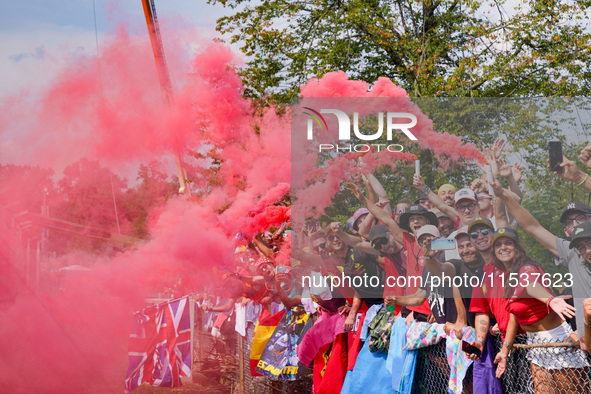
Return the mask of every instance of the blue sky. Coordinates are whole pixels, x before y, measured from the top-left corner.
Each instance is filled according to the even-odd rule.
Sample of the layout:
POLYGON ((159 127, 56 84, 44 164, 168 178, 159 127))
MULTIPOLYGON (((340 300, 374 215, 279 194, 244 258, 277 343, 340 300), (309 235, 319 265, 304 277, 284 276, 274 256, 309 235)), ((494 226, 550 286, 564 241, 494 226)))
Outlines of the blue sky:
MULTIPOLYGON (((93 0, 22 0, 20 1, 4 1, 0 15, 0 96, 17 91, 23 88, 41 86, 73 56, 81 55, 90 56, 96 54, 96 47, 93 0)), ((211 36, 215 35, 215 20, 226 13, 223 7, 208 5, 205 0, 156 0, 156 7, 164 40, 166 35, 166 19, 182 19, 188 25, 198 28, 203 35, 211 36)), ((145 22, 141 0, 126 0, 117 2, 110 0, 95 0, 99 48, 103 38, 117 26, 122 23, 133 29, 145 28, 145 22)))

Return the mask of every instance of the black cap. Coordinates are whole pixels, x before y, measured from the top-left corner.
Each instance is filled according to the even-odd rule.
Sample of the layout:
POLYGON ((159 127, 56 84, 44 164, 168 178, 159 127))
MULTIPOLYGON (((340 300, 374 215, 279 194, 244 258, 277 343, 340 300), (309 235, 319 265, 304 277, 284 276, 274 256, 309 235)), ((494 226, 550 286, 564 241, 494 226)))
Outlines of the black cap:
POLYGON ((420 191, 419 191, 417 196, 417 200, 415 200, 414 204, 419 204, 419 200, 423 199, 426 200, 428 199, 424 192, 420 191))
POLYGON ((479 217, 473 220, 468 226, 467 231, 470 232, 474 226, 478 225, 479 224, 484 225, 488 227, 494 231, 494 227, 491 220, 487 218, 483 218, 479 217))
POLYGON ((579 202, 575 202, 568 204, 563 211, 560 218, 560 222, 564 225, 568 216, 572 213, 576 211, 578 211, 582 212, 586 214, 591 214, 591 207, 583 203, 579 202))
POLYGON ((504 227, 498 229, 494 232, 491 244, 495 245, 494 244, 497 239, 504 236, 508 237, 512 239, 516 242, 519 242, 519 237, 517 233, 513 228, 509 227, 504 227))
POLYGON ((587 221, 579 225, 574 229, 569 247, 572 249, 578 239, 587 238, 591 238, 591 221, 587 221))
POLYGON ((373 241, 379 238, 386 238, 389 232, 386 226, 382 224, 377 224, 379 225, 375 225, 370 229, 369 234, 369 239, 373 244, 373 241))
POLYGON ((426 208, 419 204, 414 204, 400 216, 399 225, 401 228, 411 232, 409 225, 409 220, 410 216, 416 215, 420 215, 426 217, 429 221, 429 223, 437 227, 438 225, 438 221, 437 217, 434 213, 427 210, 426 208))

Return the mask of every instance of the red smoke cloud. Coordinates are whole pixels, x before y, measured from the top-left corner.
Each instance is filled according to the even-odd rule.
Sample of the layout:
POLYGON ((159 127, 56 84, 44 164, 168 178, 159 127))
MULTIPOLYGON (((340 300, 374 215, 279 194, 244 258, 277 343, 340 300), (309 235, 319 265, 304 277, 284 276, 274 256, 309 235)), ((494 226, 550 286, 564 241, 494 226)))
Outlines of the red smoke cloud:
MULTIPOLYGON (((387 163, 395 169, 396 160, 415 160, 410 153, 383 155, 376 152, 332 158, 324 175, 315 174, 316 155, 309 152, 292 159, 289 114, 279 117, 272 108, 256 114, 250 102, 242 97, 242 83, 233 68, 241 62, 226 46, 210 45, 187 62, 182 62, 189 50, 179 47, 167 53, 174 89, 171 105, 163 103, 150 45, 120 29, 102 49, 100 73, 96 59, 83 57, 62 72, 40 96, 32 97, 19 93, 3 100, 0 115, 0 138, 11 150, 3 153, 2 159, 33 164, 54 170, 58 177, 65 166, 82 158, 99 161, 117 174, 133 172, 137 165, 156 159, 172 161, 173 151, 182 150, 195 194, 193 199, 176 196, 150 214, 149 239, 101 257, 91 256, 91 263, 82 263, 82 256, 72 254, 52 259, 44 257, 61 281, 60 288, 35 287, 35 280, 28 278, 24 250, 28 242, 34 255, 41 238, 39 217, 22 221, 23 228, 14 230, 20 213, 40 206, 40 192, 19 193, 24 187, 18 177, 4 178, 0 198, 0 267, 2 272, 0 346, 0 387, 7 392, 116 392, 122 389, 127 363, 127 341, 132 312, 144 306, 144 300, 177 283, 177 293, 186 294, 212 282, 212 267, 232 265, 235 234, 240 232, 249 237, 292 218, 290 208, 275 204, 291 189, 291 159, 298 162, 298 171, 322 178, 305 189, 300 197, 320 215, 343 181, 357 176, 360 171, 372 171, 387 163), (90 267, 67 275, 56 269, 73 263, 90 267)), ((80 212, 101 221, 88 224, 84 231, 101 239, 126 236, 134 218, 121 217, 122 236, 116 232, 113 201, 123 197, 125 190, 111 193, 122 180, 115 176, 113 187, 97 178, 61 183, 59 189, 64 195, 49 194, 47 198, 61 200, 68 209, 74 197, 84 205, 80 212), (102 198, 91 201, 86 193, 94 188, 102 198)), ((341 71, 302 86, 302 97, 394 97, 405 101, 406 92, 381 77, 371 89, 365 81, 349 81, 341 71)), ((425 118, 426 125, 415 131, 420 145, 453 158, 478 156, 473 146, 462 147, 459 137, 437 134, 425 118)), ((289 241, 285 241, 286 249, 276 260, 281 264, 289 265, 289 241)), ((69 176, 69 180, 96 176, 88 170, 69 176)), ((40 280, 54 283, 56 279, 44 277, 40 280)), ((56 232, 49 230, 50 243, 56 232)), ((408 101, 409 110, 416 111, 408 101)))
MULTIPOLYGON (((0 363, 0 387, 7 392, 56 392, 65 393, 122 391, 127 362, 127 345, 132 313, 143 307, 145 298, 155 296, 176 285, 175 295, 187 294, 213 282, 212 268, 232 265, 235 233, 242 232, 253 235, 289 219, 289 208, 273 205, 290 190, 290 138, 289 115, 280 118, 272 109, 255 115, 250 102, 242 97, 242 82, 233 69, 240 61, 228 48, 221 45, 210 45, 183 65, 172 50, 167 54, 175 89, 170 107, 163 102, 151 50, 147 43, 120 30, 102 50, 100 75, 96 59, 84 58, 71 65, 37 97, 15 94, 1 102, 0 137, 13 151, 3 155, 2 160, 25 158, 32 164, 54 169, 59 177, 63 167, 81 158, 96 160, 119 173, 130 173, 139 163, 161 158, 171 161, 173 152, 182 147, 195 194, 194 198, 174 197, 151 215, 150 238, 104 257, 58 256, 57 260, 43 257, 54 270, 40 281, 51 285, 36 287, 34 281, 24 279, 27 271, 23 249, 29 242, 34 256, 41 235, 39 208, 42 193, 19 194, 23 181, 18 177, 3 177, 0 207, 10 207, 2 216, 0 265, 3 276, 0 312, 0 352, 5 356, 0 363), (12 225, 26 208, 34 216, 27 233, 15 232, 12 225), (56 269, 72 264, 88 266, 90 270, 76 270, 67 274, 56 269), (212 166, 215 160, 219 166, 215 171, 212 166)), ((95 176, 103 170, 90 173, 87 166, 85 171, 72 171, 67 182, 62 181, 55 190, 68 191, 68 205, 75 199, 87 203, 81 213, 104 221, 100 223, 93 222, 85 231, 100 238, 119 237, 115 223, 112 188, 118 200, 125 195, 116 188, 123 181, 116 176, 114 188, 94 178, 84 182, 84 193, 76 179, 95 176), (100 201, 90 201, 85 193, 91 191, 102 196, 100 201)), ((123 236, 127 234, 132 218, 120 217, 123 236)), ((65 197, 48 193, 49 204, 65 197)), ((50 243, 58 233, 49 229, 50 243)))

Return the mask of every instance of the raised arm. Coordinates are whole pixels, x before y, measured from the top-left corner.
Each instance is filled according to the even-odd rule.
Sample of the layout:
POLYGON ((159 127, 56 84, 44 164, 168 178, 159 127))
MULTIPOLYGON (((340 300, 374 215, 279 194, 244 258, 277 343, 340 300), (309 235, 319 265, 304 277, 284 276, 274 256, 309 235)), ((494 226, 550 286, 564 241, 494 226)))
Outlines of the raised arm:
POLYGON ((455 209, 449 206, 436 194, 426 185, 423 179, 420 175, 415 174, 413 177, 413 186, 424 193, 432 204, 452 220, 455 224, 458 220, 458 215, 455 209))
POLYGON ((502 160, 498 160, 498 164, 500 175, 506 179, 508 183, 509 189, 513 194, 514 192, 514 197, 517 202, 521 203, 522 199, 522 193, 517 182, 516 181, 513 175, 513 171, 510 165, 506 161, 501 159, 502 160))
POLYGON ((323 258, 319 255, 311 253, 307 253, 300 248, 295 245, 292 249, 292 257, 297 260, 304 262, 314 267, 320 267, 324 266, 324 262, 323 258))
POLYGON ((333 222, 330 226, 330 230, 335 233, 335 234, 341 241, 354 248, 373 255, 377 255, 380 253, 375 249, 373 248, 369 242, 362 239, 358 237, 352 236, 348 234, 344 231, 340 222, 333 222))
MULTIPOLYGON (((565 302, 565 297, 557 297, 548 292, 541 284, 537 282, 532 283, 529 283, 526 289, 529 296, 538 300, 546 304, 548 308, 551 308, 562 320, 566 320, 568 318, 573 318, 577 309, 565 302)), ((573 298, 570 296, 566 298, 573 298)))
POLYGON ((558 252, 556 244, 556 237, 542 226, 539 223, 528 211, 514 200, 506 189, 502 188, 498 180, 495 179, 493 186, 496 196, 500 198, 505 204, 511 214, 517 222, 524 230, 528 234, 533 237, 549 251, 553 254, 558 257, 558 252))
POLYGON ((374 204, 369 204, 367 200, 359 188, 355 183, 350 182, 346 184, 349 188, 362 204, 381 222, 387 227, 390 233, 394 238, 399 245, 403 245, 403 231, 387 212, 383 209, 379 207, 374 204))
POLYGON ((576 184, 576 185, 582 187, 585 191, 591 192, 591 178, 585 173, 579 169, 573 161, 563 156, 563 160, 559 167, 563 167, 563 172, 554 172, 554 175, 558 175, 564 179, 576 184))
MULTIPOLYGON (((387 204, 381 207, 392 217, 392 212, 387 195, 385 190, 383 186, 373 174, 370 173, 363 175, 366 179, 370 187, 371 187, 378 197, 378 203, 388 202, 387 204)), ((367 183, 365 187, 368 187, 367 183)))

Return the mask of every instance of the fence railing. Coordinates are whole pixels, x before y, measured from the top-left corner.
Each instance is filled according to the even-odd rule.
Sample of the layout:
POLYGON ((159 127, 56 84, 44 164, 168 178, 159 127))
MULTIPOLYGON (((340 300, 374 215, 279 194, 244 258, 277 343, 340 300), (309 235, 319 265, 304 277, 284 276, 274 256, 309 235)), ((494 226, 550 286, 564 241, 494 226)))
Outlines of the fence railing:
MULTIPOLYGON (((201 381, 204 387, 214 392, 251 393, 312 393, 312 370, 303 380, 293 381, 272 381, 263 377, 252 377, 250 373, 249 360, 254 329, 253 324, 248 324, 245 337, 241 338, 233 329, 226 332, 227 336, 223 340, 215 337, 204 327, 203 314, 198 312, 195 319, 194 374, 193 381, 201 381)), ((504 394, 535 394, 533 393, 570 394, 591 393, 591 380, 589 367, 573 368, 591 363, 590 356, 577 347, 540 344, 534 346, 526 345, 526 335, 518 335, 508 361, 506 369, 501 381, 504 394), (553 360, 552 368, 539 367, 536 363, 547 364, 548 360, 553 360)), ((424 393, 442 394, 448 392, 449 368, 446 356, 445 339, 440 344, 419 349, 412 394, 424 393)), ((471 366, 464 380, 464 393, 473 393, 471 366)), ((496 352, 500 351, 501 343, 500 337, 493 337, 496 352)))

